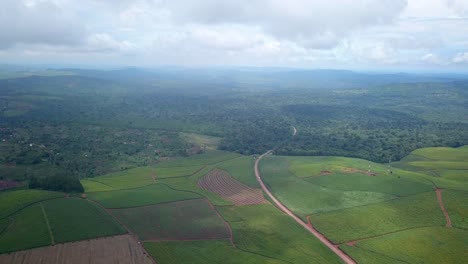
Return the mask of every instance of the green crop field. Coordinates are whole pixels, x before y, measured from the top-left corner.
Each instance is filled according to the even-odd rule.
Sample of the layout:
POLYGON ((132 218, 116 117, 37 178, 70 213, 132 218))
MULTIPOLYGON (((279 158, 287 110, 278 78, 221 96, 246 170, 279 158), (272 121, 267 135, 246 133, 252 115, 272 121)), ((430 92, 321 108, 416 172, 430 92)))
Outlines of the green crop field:
POLYGON ((0 192, 0 219, 8 216, 27 206, 40 201, 61 197, 65 196, 63 193, 47 191, 39 190, 18 190, 16 191, 10 191, 0 192))
POLYGON ((468 161, 468 148, 457 148, 437 147, 433 147, 431 148, 423 148, 413 151, 410 155, 420 156, 430 160, 435 160, 456 161, 468 161))
POLYGON ((359 173, 332 173, 332 174, 315 177, 306 178, 306 181, 324 187, 337 190, 352 191, 364 191, 379 192, 399 196, 405 196, 433 190, 433 186, 427 181, 416 181, 402 177, 398 177, 397 174, 370 176, 359 173))
POLYGON ((299 225, 272 205, 265 204, 261 205, 236 207, 235 206, 219 207, 220 212, 231 225, 233 230, 235 244, 240 249, 260 255, 265 256, 283 261, 287 263, 341 263, 337 256, 317 239, 306 231, 299 225))
POLYGON ((390 264, 402 264, 407 263, 397 259, 384 255, 367 250, 361 248, 356 246, 351 246, 344 244, 340 246, 340 250, 341 249, 354 259, 357 263, 367 263, 390 264))
MULTIPOLYGON (((406 263, 463 263, 468 257, 468 231, 455 228, 433 227, 427 227, 423 228, 419 228, 386 235, 381 237, 371 239, 362 241, 355 244, 356 247, 360 248, 390 257, 406 263)), ((370 263, 368 259, 362 263, 370 263)))
POLYGON ((124 190, 110 191, 102 192, 95 192, 87 194, 87 198, 98 202, 107 208, 123 208, 141 206, 154 204, 168 202, 198 198, 202 197, 195 193, 191 192, 175 190, 163 184, 153 184, 145 187, 124 190))
POLYGON ((249 156, 244 157, 226 161, 221 163, 216 164, 215 167, 220 169, 225 170, 234 178, 238 180, 243 183, 252 187, 260 187, 255 177, 253 166, 254 168, 254 162, 255 162, 253 158, 249 156))
POLYGON ((49 245, 51 243, 51 239, 49 233, 40 204, 38 203, 24 209, 12 216, 5 229, 6 222, 3 222, 4 231, 0 233, 0 253, 8 252, 37 247, 49 245))
POLYGON ((156 167, 155 170, 156 178, 163 178, 178 177, 189 176, 195 173, 203 167, 201 166, 190 166, 186 167, 156 167))
POLYGON ((332 241, 336 243, 340 243, 380 235, 405 229, 428 226, 444 226, 446 222, 443 214, 438 204, 435 192, 427 192, 419 194, 381 203, 323 213, 314 214, 310 216, 311 221, 314 227, 324 234, 332 241))
POLYGON ((102 209, 86 200, 78 198, 64 198, 43 202, 44 208, 56 243, 80 240, 113 235, 122 234, 126 232, 125 229, 118 224, 115 219, 102 209))
POLYGON ((151 184, 154 182, 155 173, 155 169, 151 167, 140 167, 131 169, 109 174, 102 176, 89 179, 85 179, 81 181, 84 187, 86 192, 106 191, 113 190, 127 189, 132 188, 136 188, 151 184))
POLYGON ((260 164, 260 171, 265 182, 276 197, 290 209, 304 219, 306 215, 319 212, 323 212, 357 206, 379 202, 396 198, 392 195, 378 192, 354 191, 343 191, 326 188, 313 184, 303 179, 292 175, 288 170, 289 164, 288 159, 283 157, 271 156, 266 158, 260 164))
POLYGON ((131 230, 137 234, 141 240, 163 240, 186 239, 202 239, 225 238, 229 237, 228 229, 223 221, 211 207, 205 199, 190 200, 140 207, 121 209, 115 209, 111 210, 113 214, 131 230))
POLYGON ((455 227, 461 228, 468 229, 468 192, 455 191, 451 190, 443 190, 442 194, 442 198, 444 202, 446 208, 451 219, 452 225, 455 227))
POLYGON ((174 263, 183 264, 194 264, 217 263, 235 264, 240 263, 265 263, 267 264, 284 263, 284 262, 273 259, 234 248, 229 242, 228 240, 212 240, 208 241, 179 241, 153 242, 145 242, 144 245, 147 250, 159 264, 170 264, 174 263))

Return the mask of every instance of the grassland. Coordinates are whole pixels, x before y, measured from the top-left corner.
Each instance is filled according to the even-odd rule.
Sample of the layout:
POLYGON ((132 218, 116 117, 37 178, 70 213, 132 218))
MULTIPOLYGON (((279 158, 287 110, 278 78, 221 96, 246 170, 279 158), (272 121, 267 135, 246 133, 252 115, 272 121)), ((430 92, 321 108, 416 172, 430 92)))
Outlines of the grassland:
POLYGON ((220 144, 221 138, 199 134, 193 133, 180 133, 181 137, 184 139, 188 142, 196 145, 202 148, 202 149, 211 150, 216 150, 219 144, 220 144))
POLYGON ((455 191, 451 190, 443 190, 442 194, 442 198, 444 202, 446 208, 451 219, 452 224, 454 227, 463 228, 468 230, 468 192, 455 191))
POLYGON ((40 204, 35 204, 22 210, 13 216, 11 218, 10 222, 6 228, 0 234, 0 253, 8 252, 37 247, 49 245, 51 243, 51 239, 49 233, 42 211, 40 204))
POLYGON ((232 159, 241 157, 241 155, 236 153, 216 150, 217 151, 207 151, 203 154, 199 154, 184 158, 178 158, 161 163, 157 166, 160 168, 173 167, 186 167, 204 165, 211 165, 232 159))
POLYGON ((95 192, 87 194, 87 198, 98 202, 107 208, 124 208, 148 205, 167 202, 200 198, 201 196, 195 193, 191 192, 175 190, 163 184, 152 184, 152 185, 136 188, 123 190, 99 192, 95 192))
POLYGON ((157 167, 155 168, 155 172, 156 178, 163 178, 180 177, 189 176, 195 173, 203 167, 198 165, 198 166, 178 167, 157 167))
POLYGON ((345 244, 340 246, 340 250, 341 249, 349 255, 358 263, 367 263, 390 264, 400 264, 407 263, 397 259, 384 255, 363 249, 359 247, 355 246, 350 246, 345 244))
POLYGON ((312 224, 332 241, 338 243, 376 236, 405 229, 428 226, 445 226, 445 219, 437 201, 435 192, 428 192, 390 201, 383 202, 373 205, 369 205, 323 213, 314 214, 310 216, 312 224))
POLYGON ((144 245, 147 250, 159 263, 164 264, 178 263, 183 264, 227 263, 242 263, 284 263, 281 261, 243 251, 232 247, 228 240, 211 240, 209 241, 170 241, 154 243, 156 242, 145 242, 144 245))
POLYGON ((378 192, 352 191, 343 191, 326 188, 311 183, 301 178, 292 175, 288 170, 289 164, 288 159, 282 157, 273 156, 265 158, 260 164, 260 170, 265 182, 276 197, 290 209, 305 220, 305 218, 308 214, 328 211, 375 203, 396 198, 392 195, 378 192))
POLYGON ((424 227, 395 233, 372 239, 359 242, 354 246, 380 254, 408 263, 461 263, 468 258, 468 231, 454 228, 432 227, 424 227))
POLYGON ((56 198, 65 196, 63 193, 47 191, 39 190, 17 190, 15 191, 10 191, 0 192, 0 219, 8 216, 18 211, 27 206, 44 200, 56 198))
POLYGON ((80 240, 113 235, 122 234, 126 232, 124 228, 119 225, 107 212, 86 200, 77 198, 66 198, 47 201, 43 203, 48 220, 56 243, 80 240))
POLYGON ((229 232, 224 222, 211 207, 205 199, 195 199, 193 200, 183 201, 140 207, 121 209, 115 209, 111 210, 113 214, 131 230, 138 235, 141 240, 155 240, 202 239, 225 238, 229 237, 229 232))

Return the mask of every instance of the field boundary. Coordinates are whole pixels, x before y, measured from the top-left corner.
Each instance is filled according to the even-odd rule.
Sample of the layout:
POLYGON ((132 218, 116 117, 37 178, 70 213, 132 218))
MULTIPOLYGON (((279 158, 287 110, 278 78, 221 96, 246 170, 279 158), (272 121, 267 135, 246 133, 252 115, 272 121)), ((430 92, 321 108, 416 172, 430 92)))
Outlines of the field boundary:
POLYGON ((360 248, 358 249, 362 250, 373 253, 377 255, 381 256, 394 260, 405 263, 409 264, 413 264, 411 263, 406 261, 390 256, 387 255, 382 253, 367 249, 357 246, 355 247, 360 248))
POLYGON ((229 238, 231 245, 235 248, 237 248, 234 242, 233 236, 233 232, 231 227, 230 225, 219 212, 216 208, 211 202, 210 200, 205 197, 204 199, 206 200, 209 205, 215 212, 222 221, 223 221, 229 232, 229 238))
POLYGON ((38 203, 41 203, 45 201, 53 200, 58 199, 62 199, 66 197, 65 193, 63 197, 59 197, 49 198, 33 202, 26 205, 20 208, 15 211, 14 211, 8 215, 4 216, 6 217, 0 218, 1 219, 5 219, 10 217, 16 214, 24 209, 25 209, 38 203))
MULTIPOLYGON (((138 244, 143 251, 144 251, 147 256, 150 256, 150 258, 153 263, 153 264, 157 264, 156 260, 150 255, 144 247, 139 239, 136 234, 135 234, 123 223, 116 217, 106 208, 99 203, 95 201, 89 199, 85 199, 88 201, 103 209, 105 211, 118 223, 122 226, 124 227, 128 234, 132 236, 138 243, 138 244)), ((123 235, 125 234, 121 234, 119 235, 123 235)))
POLYGON ((315 228, 311 227, 305 223, 277 199, 274 196, 268 189, 261 178, 259 171, 258 165, 260 160, 264 157, 272 152, 272 150, 270 150, 258 157, 255 162, 254 169, 257 180, 261 186, 264 191, 276 205, 279 209, 289 216, 308 231, 316 237, 323 245, 327 247, 346 263, 349 264, 356 264, 356 262, 347 254, 337 246, 331 243, 324 235, 319 232, 315 228))
POLYGON ((42 202, 40 202, 41 209, 46 223, 49 234, 51 240, 51 244, 54 245, 55 245, 55 241, 53 233, 51 228, 50 225, 45 209, 42 202))

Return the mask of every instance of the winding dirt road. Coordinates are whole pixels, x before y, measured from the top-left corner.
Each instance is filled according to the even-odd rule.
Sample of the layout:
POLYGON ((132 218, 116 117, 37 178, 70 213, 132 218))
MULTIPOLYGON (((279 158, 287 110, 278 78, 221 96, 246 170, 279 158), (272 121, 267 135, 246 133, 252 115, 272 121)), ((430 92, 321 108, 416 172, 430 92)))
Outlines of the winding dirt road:
POLYGON ((255 172, 256 178, 264 192, 269 196, 279 209, 292 218, 299 224, 321 241, 322 243, 330 249, 343 260, 346 264, 355 264, 356 262, 349 256, 344 252, 337 247, 339 246, 334 245, 324 236, 315 229, 311 224, 309 225, 305 223, 278 200, 272 194, 268 189, 261 178, 258 167, 258 165, 261 159, 272 152, 272 149, 262 155, 257 159, 256 159, 254 168, 255 172))

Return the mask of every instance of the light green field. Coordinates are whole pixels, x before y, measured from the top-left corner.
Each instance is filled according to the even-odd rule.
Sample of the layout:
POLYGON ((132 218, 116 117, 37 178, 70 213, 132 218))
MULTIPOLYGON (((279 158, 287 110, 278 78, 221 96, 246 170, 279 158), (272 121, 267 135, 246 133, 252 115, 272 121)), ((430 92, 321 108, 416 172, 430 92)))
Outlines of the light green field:
POLYGON ((87 198, 98 202, 107 208, 124 208, 148 205, 167 202, 192 199, 201 197, 201 195, 191 192, 175 190, 163 184, 153 184, 151 185, 134 189, 100 192, 95 192, 87 194, 87 198))
POLYGON ((399 196, 406 196, 418 193, 432 191, 433 187, 431 183, 427 181, 417 181, 403 177, 399 177, 395 174, 386 174, 374 176, 370 176, 359 173, 334 173, 332 174, 307 178, 305 180, 316 185, 336 190, 353 191, 364 191, 379 192, 399 196))
POLYGON ((322 187, 311 183, 302 178, 299 178, 288 172, 289 163, 287 158, 275 156, 268 156, 260 164, 260 172, 265 183, 277 198, 290 209, 305 220, 306 215, 313 213, 329 211, 375 203, 396 198, 392 195, 378 192, 360 191, 341 191, 322 187))
POLYGON ((216 239, 229 237, 229 233, 225 224, 222 220, 211 207, 205 199, 189 200, 155 205, 123 209, 111 209, 112 213, 142 240, 163 240, 186 239, 216 239))
POLYGON ((455 191, 451 190, 442 190, 442 198, 445 206, 452 222, 452 226, 461 228, 468 229, 468 192, 455 191))
POLYGON ((47 226, 43 214, 40 204, 37 203, 22 210, 13 216, 12 216, 7 228, 0 234, 0 253, 2 253, 20 250, 49 245, 51 241, 47 226))
POLYGON ((259 188, 260 186, 255 177, 254 170, 254 164, 255 160, 252 157, 248 156, 247 157, 243 157, 216 164, 215 167, 226 171, 234 178, 243 183, 250 186, 259 188))
POLYGON ((446 223, 445 218, 438 204, 435 192, 428 192, 371 205, 364 206, 311 215, 310 218, 313 225, 317 229, 333 242, 339 243, 376 236, 405 229, 429 226, 445 226, 446 223))
POLYGON ((438 147, 432 147, 430 148, 422 148, 414 151, 409 155, 414 155, 423 157, 432 160, 456 161, 468 161, 468 148, 460 148, 438 147))
POLYGON ((107 212, 86 200, 78 198, 66 198, 62 199, 58 199, 42 202, 56 243, 59 243, 93 238, 121 234, 126 233, 126 230, 117 223, 107 212))
POLYGON ((40 201, 61 197, 65 196, 63 193, 47 191, 39 190, 17 190, 15 191, 10 191, 0 192, 0 219, 8 216, 18 211, 27 206, 40 201))
POLYGON ((367 250, 391 257, 407 263, 455 263, 464 263, 468 256, 468 231, 454 228, 434 227, 428 227, 409 230, 387 235, 380 237, 359 242, 354 246, 367 250))
POLYGON ((91 192, 102 191, 118 190, 125 189, 136 188, 148 185, 153 183, 154 181, 153 177, 155 176, 155 169, 151 167, 139 167, 131 169, 109 174, 102 176, 89 179, 85 179, 81 181, 87 193, 91 192))
POLYGON ((393 257, 384 255, 363 249, 356 246, 350 246, 345 244, 340 246, 340 250, 341 249, 354 259, 357 263, 367 263, 390 264, 400 264, 407 263, 394 258, 393 257))
POLYGON ((207 241, 169 241, 156 243, 154 242, 145 242, 144 246, 154 259, 155 259, 161 264, 170 264, 174 263, 183 264, 195 264, 218 263, 234 264, 241 263, 264 263, 269 264, 284 263, 284 262, 254 254, 237 249, 230 244, 228 240, 211 240, 207 241))
POLYGON ((435 173, 441 177, 447 179, 463 182, 468 182, 468 170, 436 170, 435 173))
POLYGON ((155 170, 156 179, 164 178, 177 177, 189 176, 195 173, 203 167, 201 166, 191 166, 187 167, 156 167, 155 170))
POLYGON ((233 230, 235 244, 239 249, 251 252, 260 255, 284 261, 286 263, 341 263, 340 259, 317 239, 289 217, 281 212, 271 204, 236 207, 234 206, 218 207, 218 209, 225 219, 230 223, 233 230))

